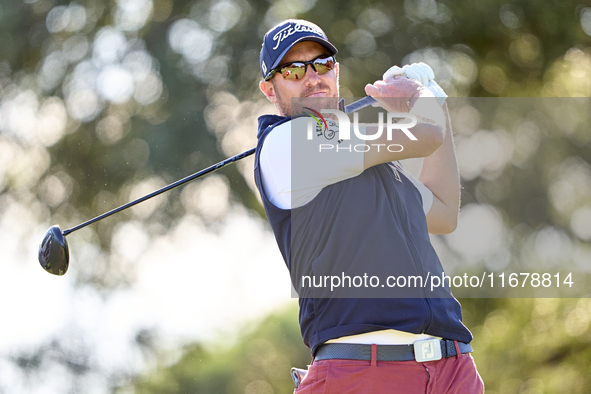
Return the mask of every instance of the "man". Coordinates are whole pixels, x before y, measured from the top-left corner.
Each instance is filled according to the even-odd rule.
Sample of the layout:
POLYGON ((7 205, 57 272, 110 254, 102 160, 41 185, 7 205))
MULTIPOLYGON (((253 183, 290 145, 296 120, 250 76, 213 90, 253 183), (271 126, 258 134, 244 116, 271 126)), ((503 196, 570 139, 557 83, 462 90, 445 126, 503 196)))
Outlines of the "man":
MULTIPOLYGON (((314 358, 308 371, 293 371, 297 393, 480 393, 485 390, 470 353, 472 335, 462 323, 460 305, 445 287, 435 297, 423 297, 411 292, 409 297, 383 295, 392 290, 382 286, 373 293, 349 293, 343 289, 335 296, 312 292, 302 278, 317 273, 343 272, 343 278, 372 271, 377 278, 388 273, 415 278, 428 272, 434 275, 444 273, 427 233, 444 234, 455 230, 459 207, 459 179, 447 109, 438 110, 446 116, 441 124, 417 115, 418 123, 410 130, 417 141, 410 142, 405 133, 381 133, 373 142, 374 146, 400 145, 404 149, 350 149, 361 137, 354 132, 350 141, 339 140, 330 155, 300 153, 306 132, 294 125, 306 126, 308 119, 301 116, 304 109, 320 114, 319 106, 335 110, 339 89, 338 79, 339 67, 333 56, 338 52, 318 26, 304 20, 287 20, 274 27, 265 35, 261 55, 261 90, 276 106, 280 115, 265 115, 259 118, 258 143, 255 158, 255 177, 269 221, 299 296, 301 333, 314 358), (396 161, 413 157, 425 157, 419 181, 408 174, 396 161)), ((420 106, 417 101, 434 97, 422 83, 402 76, 393 76, 366 86, 365 91, 389 112, 404 115, 420 106)), ((367 126, 366 138, 375 132, 375 126, 367 126)), ((323 138, 319 132, 314 138, 323 138)))

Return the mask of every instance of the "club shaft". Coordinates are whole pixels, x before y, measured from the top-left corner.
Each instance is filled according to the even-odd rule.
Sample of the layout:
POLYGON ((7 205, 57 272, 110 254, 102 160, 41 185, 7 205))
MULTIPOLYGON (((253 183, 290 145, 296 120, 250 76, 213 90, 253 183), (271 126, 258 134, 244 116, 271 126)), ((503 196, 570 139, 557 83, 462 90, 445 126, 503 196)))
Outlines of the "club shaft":
MULTIPOLYGON (((217 170, 228 164, 242 159, 253 154, 256 148, 252 148, 248 150, 211 166, 205 169, 195 173, 155 191, 147 195, 125 204, 121 206, 69 229, 65 230, 61 233, 65 236, 73 232, 112 215, 131 207, 191 181, 197 178, 217 170)), ((376 100, 369 96, 368 96, 345 107, 345 113, 348 114, 359 110, 374 103, 376 100)))
POLYGON ((65 236, 73 232, 112 215, 147 200, 159 195, 172 189, 182 185, 202 176, 215 171, 223 167, 227 164, 240 160, 255 153, 255 147, 246 151, 227 159, 175 182, 144 196, 112 210, 69 229, 63 231, 63 235, 65 236))

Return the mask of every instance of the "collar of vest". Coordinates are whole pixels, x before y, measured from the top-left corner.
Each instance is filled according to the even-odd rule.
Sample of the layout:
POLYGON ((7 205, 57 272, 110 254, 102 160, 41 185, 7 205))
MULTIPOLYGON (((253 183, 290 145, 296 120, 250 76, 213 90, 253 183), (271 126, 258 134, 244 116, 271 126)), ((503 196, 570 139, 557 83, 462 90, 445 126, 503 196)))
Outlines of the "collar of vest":
POLYGON ((263 115, 258 118, 258 129, 257 138, 260 138, 265 130, 270 126, 290 120, 291 118, 277 115, 267 115, 263 115))

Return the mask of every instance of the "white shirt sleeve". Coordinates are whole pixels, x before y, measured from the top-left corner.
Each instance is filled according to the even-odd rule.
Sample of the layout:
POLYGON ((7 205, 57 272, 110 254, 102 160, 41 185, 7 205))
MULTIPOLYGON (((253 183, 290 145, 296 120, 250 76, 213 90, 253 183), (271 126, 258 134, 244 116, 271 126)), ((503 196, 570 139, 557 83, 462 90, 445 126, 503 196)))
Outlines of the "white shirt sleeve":
POLYGON ((268 200, 281 209, 291 209, 291 145, 289 129, 277 127, 266 137, 259 157, 261 169, 261 175, 264 192, 268 200))
POLYGON ((313 200, 324 187, 361 174, 364 169, 363 159, 364 155, 363 150, 354 148, 360 141, 353 134, 350 140, 338 142, 336 135, 329 139, 323 134, 314 131, 310 137, 307 131, 308 118, 301 117, 277 126, 266 138, 263 144, 260 155, 261 176, 265 195, 276 207, 283 209, 289 209, 302 206, 313 200))

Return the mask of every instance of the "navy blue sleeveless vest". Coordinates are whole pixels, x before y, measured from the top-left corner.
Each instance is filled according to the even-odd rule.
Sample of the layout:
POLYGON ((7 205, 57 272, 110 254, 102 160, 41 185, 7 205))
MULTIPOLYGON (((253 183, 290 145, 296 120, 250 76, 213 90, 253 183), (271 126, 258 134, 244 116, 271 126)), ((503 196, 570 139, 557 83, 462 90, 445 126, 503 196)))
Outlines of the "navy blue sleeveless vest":
POLYGON ((383 281, 388 275, 409 276, 441 275, 443 271, 440 261, 430 242, 420 193, 412 183, 390 163, 378 165, 367 169, 360 175, 325 187, 312 201, 302 207, 286 210, 278 208, 269 201, 263 189, 259 159, 264 140, 275 127, 291 119, 275 115, 264 115, 259 118, 258 142, 255 157, 255 180, 263 201, 266 214, 291 277, 292 282, 299 295, 299 323, 304 342, 314 354, 318 346, 330 339, 385 329, 394 329, 417 334, 423 333, 468 343, 472 340, 472 335, 462 322, 461 306, 448 288, 441 288, 443 296, 431 297, 413 296, 409 298, 401 297, 388 297, 388 288, 376 289, 377 297, 318 297, 302 286, 302 277, 306 275, 340 274, 342 272, 349 276, 368 274, 378 276, 383 281))

